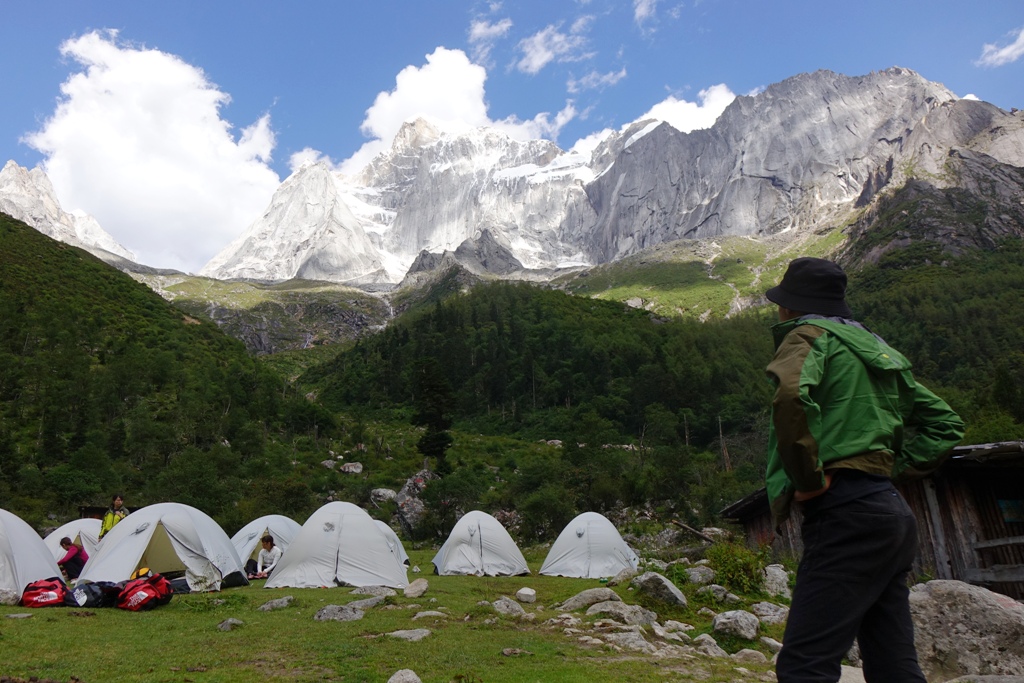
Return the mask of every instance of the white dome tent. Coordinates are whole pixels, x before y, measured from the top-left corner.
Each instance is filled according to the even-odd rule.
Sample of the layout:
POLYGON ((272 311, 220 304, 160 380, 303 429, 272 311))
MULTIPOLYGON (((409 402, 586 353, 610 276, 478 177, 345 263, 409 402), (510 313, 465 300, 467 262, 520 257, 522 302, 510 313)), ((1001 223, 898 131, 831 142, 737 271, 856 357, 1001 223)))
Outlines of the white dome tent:
POLYGON ((80 544, 88 556, 92 556, 96 551, 99 545, 99 535, 102 524, 101 520, 93 518, 80 518, 67 523, 59 527, 44 538, 44 542, 54 556, 55 561, 61 559, 67 552, 60 546, 60 540, 65 537, 71 538, 72 543, 80 544))
POLYGON ((446 541, 432 561, 435 566, 435 572, 439 575, 516 576, 530 573, 523 554, 503 526, 491 515, 475 509, 463 516, 456 524, 446 541))
POLYGON ((406 568, 398 554, 367 512, 352 503, 336 501, 324 505, 308 518, 266 581, 265 588, 290 587, 298 588, 383 585, 393 588, 405 588, 408 584, 406 568))
POLYGON ((143 567, 164 574, 183 570, 189 589, 194 592, 215 591, 224 586, 243 585, 247 583, 242 564, 228 536, 214 520, 200 510, 184 504, 170 502, 151 505, 132 512, 106 534, 96 554, 90 557, 76 584, 101 581, 118 582, 128 580, 136 570, 143 567))
POLYGON ((601 514, 594 512, 585 512, 573 519, 562 531, 552 546, 539 572, 543 575, 579 578, 604 578, 614 576, 624 569, 637 569, 640 560, 624 541, 614 525, 601 514))
POLYGON ((404 565, 409 565, 409 557, 397 533, 387 524, 380 520, 374 520, 378 527, 388 540, 389 544, 398 555, 404 565))
POLYGON ((243 564, 249 559, 256 560, 261 547, 260 541, 264 535, 269 534, 274 538, 275 546, 281 549, 282 553, 286 551, 292 540, 301 531, 301 526, 290 518, 282 515, 273 514, 260 517, 247 524, 232 537, 231 541, 237 553, 243 564))
POLYGON ((0 604, 13 605, 19 604, 26 586, 34 581, 62 576, 54 558, 41 537, 29 524, 10 512, 0 509, 0 604))

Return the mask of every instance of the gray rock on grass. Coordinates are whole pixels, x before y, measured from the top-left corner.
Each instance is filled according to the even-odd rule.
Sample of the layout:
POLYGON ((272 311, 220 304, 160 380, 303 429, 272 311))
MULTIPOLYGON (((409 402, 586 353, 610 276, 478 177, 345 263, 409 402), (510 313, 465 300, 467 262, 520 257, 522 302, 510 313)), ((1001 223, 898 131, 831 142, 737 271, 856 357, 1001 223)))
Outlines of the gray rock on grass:
POLYGON ((419 677, 413 670, 408 669, 404 669, 396 672, 389 678, 387 683, 423 683, 419 677))
POLYGON ((423 578, 418 578, 403 590, 406 598, 418 598, 423 596, 427 591, 429 587, 429 582, 423 578))
POLYGON ((657 614, 638 605, 629 605, 621 601, 607 601, 591 605, 586 612, 587 616, 602 615, 612 617, 631 625, 643 625, 650 624, 657 620, 657 614))
POLYGON ((712 630, 716 633, 722 633, 742 638, 748 640, 755 640, 758 636, 760 621, 755 615, 743 610, 733 610, 718 614, 712 621, 712 630))
POLYGON ((585 590, 570 598, 556 608, 562 611, 574 611, 588 607, 599 602, 614 601, 622 601, 616 592, 606 587, 599 587, 585 590))
POLYGON ((293 596, 284 596, 284 597, 272 600, 265 603, 258 608, 258 611, 271 611, 285 608, 291 605, 294 599, 293 596))
POLYGON ((666 577, 656 572, 647 572, 631 580, 630 584, 638 593, 643 594, 662 603, 675 606, 687 606, 686 596, 666 577))
POLYGON ((910 596, 910 608, 915 627, 915 643, 921 668, 930 680, 943 680, 970 675, 1024 676, 1024 605, 1004 595, 958 581, 937 580, 913 587, 910 596))
POLYGON ((225 620, 218 624, 217 628, 222 631, 229 631, 233 630, 238 627, 244 625, 242 621, 234 618, 230 618, 225 620))
POLYGON ((390 637, 411 642, 417 642, 425 638, 431 634, 430 629, 412 629, 408 630, 402 630, 391 632, 387 634, 390 637))
POLYGON ((348 605, 327 605, 319 610, 313 617, 315 621, 354 621, 362 619, 366 614, 358 609, 354 609, 348 605))
POLYGON ((506 596, 502 596, 491 605, 495 611, 503 615, 517 617, 523 617, 526 613, 524 608, 516 601, 506 596))

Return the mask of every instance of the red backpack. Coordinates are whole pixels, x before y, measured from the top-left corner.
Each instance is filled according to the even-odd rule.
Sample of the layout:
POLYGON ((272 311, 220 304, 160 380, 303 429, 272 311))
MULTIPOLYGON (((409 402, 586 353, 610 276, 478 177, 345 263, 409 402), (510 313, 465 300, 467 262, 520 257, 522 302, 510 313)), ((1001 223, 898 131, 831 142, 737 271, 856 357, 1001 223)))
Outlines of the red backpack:
POLYGON ((117 598, 116 607, 132 611, 148 610, 169 603, 173 596, 173 591, 169 581, 160 574, 154 574, 130 581, 125 584, 117 598))
POLYGON ((63 606, 68 589, 63 580, 57 577, 38 580, 31 583, 25 588, 20 604, 25 607, 38 607, 63 606))

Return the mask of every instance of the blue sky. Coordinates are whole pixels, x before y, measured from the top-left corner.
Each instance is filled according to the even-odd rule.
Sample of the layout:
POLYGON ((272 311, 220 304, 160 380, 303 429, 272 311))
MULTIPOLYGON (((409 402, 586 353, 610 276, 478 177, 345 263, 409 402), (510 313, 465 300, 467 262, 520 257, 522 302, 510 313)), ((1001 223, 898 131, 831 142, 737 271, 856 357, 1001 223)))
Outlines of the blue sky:
POLYGON ((3 0, 0 28, 0 160, 45 168, 65 209, 85 209, 146 264, 196 270, 262 212, 277 185, 304 160, 325 159, 342 171, 352 170, 389 145, 400 121, 420 113, 450 124, 495 125, 518 137, 548 137, 566 148, 650 114, 686 130, 709 125, 734 95, 749 94, 798 73, 826 69, 853 76, 894 66, 907 67, 963 96, 973 95, 1007 109, 1024 105, 1024 3, 1019 0, 862 0, 856 4, 809 0, 510 0, 479 2, 378 0, 374 2, 178 0, 173 3, 115 0, 3 0))

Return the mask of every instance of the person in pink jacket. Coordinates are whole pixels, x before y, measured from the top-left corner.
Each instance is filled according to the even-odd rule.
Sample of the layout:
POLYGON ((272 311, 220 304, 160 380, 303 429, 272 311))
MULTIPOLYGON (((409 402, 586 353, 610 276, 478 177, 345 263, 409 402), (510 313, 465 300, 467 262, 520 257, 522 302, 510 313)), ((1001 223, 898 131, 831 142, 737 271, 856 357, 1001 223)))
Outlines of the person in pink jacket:
POLYGON ((82 546, 74 544, 70 538, 65 537, 60 540, 60 545, 67 552, 62 559, 58 560, 57 564, 67 575, 69 579, 74 579, 78 578, 89 556, 82 546))

